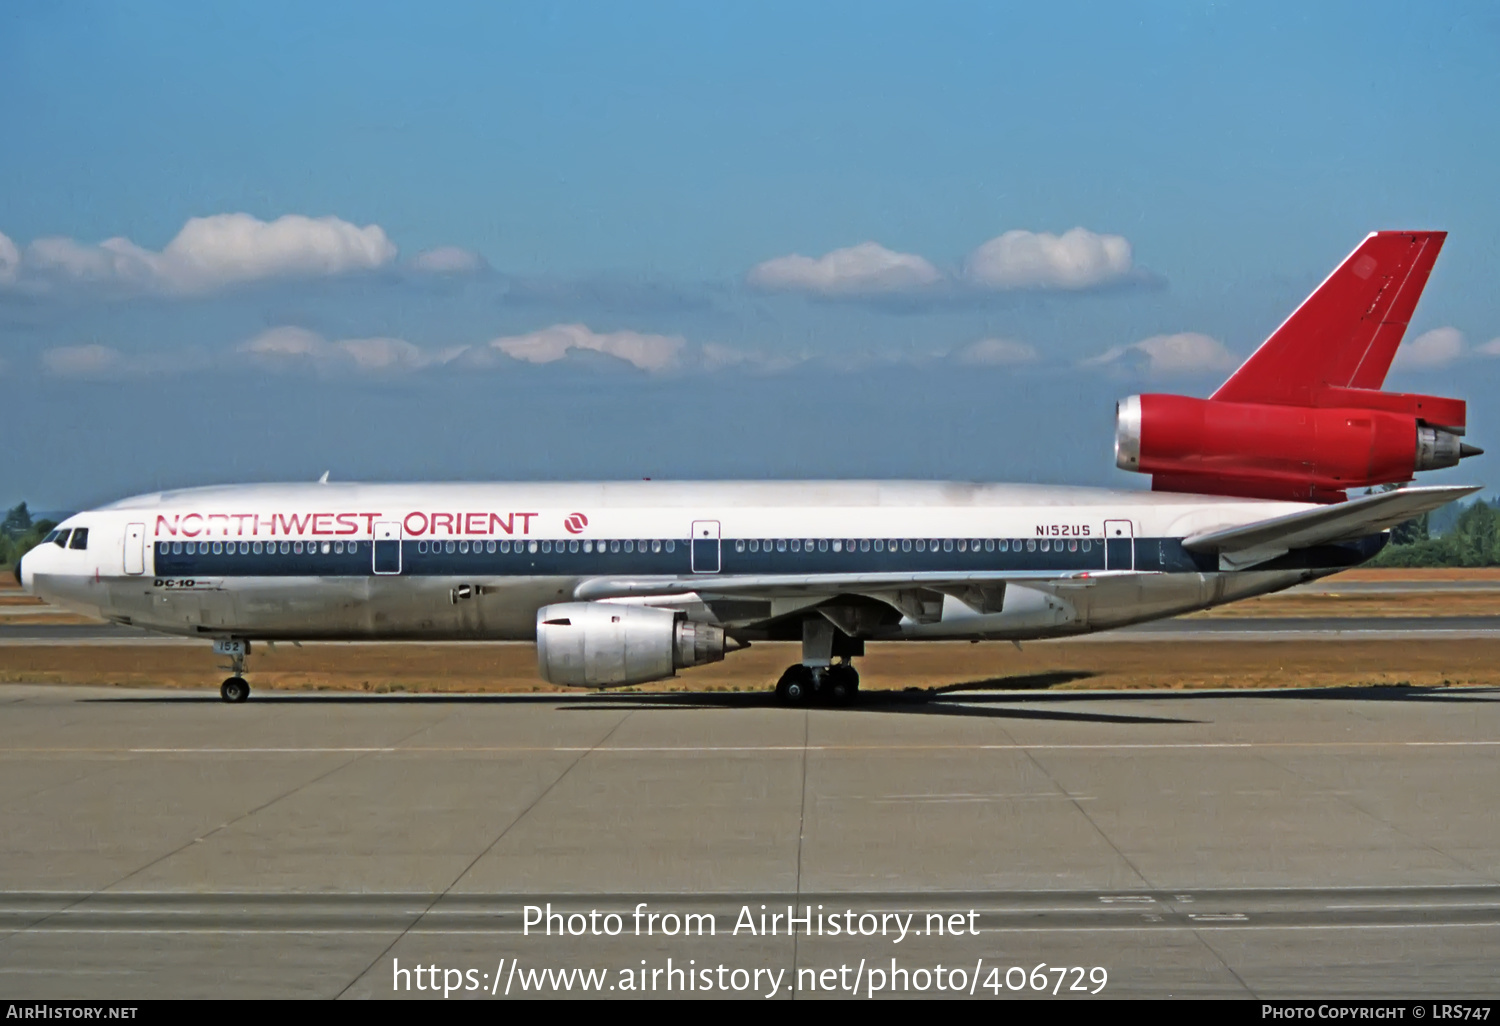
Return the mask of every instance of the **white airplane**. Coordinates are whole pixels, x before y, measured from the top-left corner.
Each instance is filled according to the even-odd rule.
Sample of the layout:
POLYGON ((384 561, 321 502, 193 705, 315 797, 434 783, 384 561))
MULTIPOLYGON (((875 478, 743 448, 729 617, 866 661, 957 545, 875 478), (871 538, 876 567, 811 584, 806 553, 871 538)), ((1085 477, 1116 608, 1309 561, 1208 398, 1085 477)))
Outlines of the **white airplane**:
POLYGON ((1399 482, 1482 451, 1462 443, 1467 407, 1459 400, 1379 391, 1446 235, 1432 232, 1372 233, 1211 398, 1134 395, 1118 405, 1116 465, 1153 476, 1153 491, 986 484, 883 481, 517 484, 290 484, 208 487, 141 495, 69 517, 16 567, 22 586, 55 605, 117 623, 206 639, 231 662, 220 694, 231 703, 249 697, 244 668, 253 642, 287 640, 536 640, 541 677, 558 684, 604 688, 664 679, 760 640, 800 640, 802 659, 784 672, 775 690, 784 702, 851 701, 859 685, 852 661, 870 640, 1042 639, 1094 632, 1273 592, 1356 565, 1380 551, 1391 526, 1477 490, 1473 487, 1408 487, 1347 500, 1347 489, 1399 482))

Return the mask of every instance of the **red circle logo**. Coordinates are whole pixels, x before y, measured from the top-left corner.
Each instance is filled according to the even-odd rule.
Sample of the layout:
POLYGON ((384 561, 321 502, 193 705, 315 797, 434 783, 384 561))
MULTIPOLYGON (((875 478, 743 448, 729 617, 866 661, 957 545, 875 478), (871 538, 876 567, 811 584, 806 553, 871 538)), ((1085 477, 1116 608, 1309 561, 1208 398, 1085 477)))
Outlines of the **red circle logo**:
POLYGON ((583 513, 575 513, 566 517, 564 523, 565 528, 569 533, 576 534, 582 533, 588 524, 588 519, 583 513))

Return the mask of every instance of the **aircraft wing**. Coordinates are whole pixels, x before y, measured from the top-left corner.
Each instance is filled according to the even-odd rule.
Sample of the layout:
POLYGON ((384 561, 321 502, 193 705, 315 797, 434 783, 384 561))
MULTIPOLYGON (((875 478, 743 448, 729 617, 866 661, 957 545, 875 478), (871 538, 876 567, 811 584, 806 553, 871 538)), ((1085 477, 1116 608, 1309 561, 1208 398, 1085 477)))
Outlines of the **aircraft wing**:
POLYGON ((1091 579, 1135 572, 1090 570, 1070 571, 1010 571, 873 573, 843 573, 763 575, 711 575, 596 578, 583 581, 575 588, 574 598, 581 601, 631 597, 678 595, 688 592, 739 597, 784 598, 845 593, 869 593, 921 588, 938 591, 953 588, 1002 584, 1013 582, 1085 583, 1091 579))
POLYGON ((1411 518, 1478 491, 1480 486, 1430 486, 1400 489, 1372 495, 1241 526, 1204 532, 1184 538, 1183 546, 1190 551, 1219 553, 1222 567, 1229 569, 1265 561, 1292 550, 1356 539, 1381 532, 1411 518))

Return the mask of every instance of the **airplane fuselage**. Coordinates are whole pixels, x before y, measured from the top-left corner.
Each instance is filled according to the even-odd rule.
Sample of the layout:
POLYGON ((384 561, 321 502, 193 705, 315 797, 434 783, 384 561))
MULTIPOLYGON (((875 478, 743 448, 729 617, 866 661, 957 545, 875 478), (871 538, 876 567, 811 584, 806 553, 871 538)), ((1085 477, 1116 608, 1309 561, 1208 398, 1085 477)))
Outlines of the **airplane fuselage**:
POLYGON ((610 594, 606 600, 672 606, 750 638, 777 637, 776 624, 839 594, 858 594, 869 575, 912 574, 912 604, 895 615, 865 620, 857 631, 869 639, 1044 638, 1090 632, 1194 610, 1279 589, 1356 564, 1378 551, 1384 536, 1294 553, 1250 570, 1221 570, 1216 557, 1183 549, 1189 535, 1307 510, 1310 504, 1135 491, 956 483, 835 481, 831 482, 631 482, 584 484, 295 484, 213 487, 138 496, 70 517, 58 532, 88 531, 83 547, 39 546, 22 563, 26 586, 58 607, 163 632, 207 637, 282 640, 425 639, 436 640, 533 640, 538 608, 590 596, 590 581, 678 581, 675 592, 643 599, 610 594), (829 580, 826 586, 765 599, 714 596, 715 582, 749 577, 829 580), (1003 594, 976 601, 951 588, 922 592, 921 577, 989 572, 1011 575, 1003 594))

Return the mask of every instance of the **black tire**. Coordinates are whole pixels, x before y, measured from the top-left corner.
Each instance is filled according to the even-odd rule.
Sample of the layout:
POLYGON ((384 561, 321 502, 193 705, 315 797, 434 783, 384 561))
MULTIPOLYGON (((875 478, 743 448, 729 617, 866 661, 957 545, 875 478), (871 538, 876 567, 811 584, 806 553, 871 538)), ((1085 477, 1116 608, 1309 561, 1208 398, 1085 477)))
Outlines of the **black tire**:
POLYGON ((828 669, 823 689, 832 705, 850 705, 857 699, 859 683, 858 672, 849 664, 837 664, 828 669))
POLYGON ((237 676, 226 679, 221 686, 221 698, 227 703, 242 703, 248 699, 250 691, 248 683, 242 678, 237 676))
POLYGON ((799 664, 788 668, 783 674, 776 687, 777 698, 782 704, 790 706, 805 706, 811 699, 813 688, 812 672, 806 667, 799 664))

